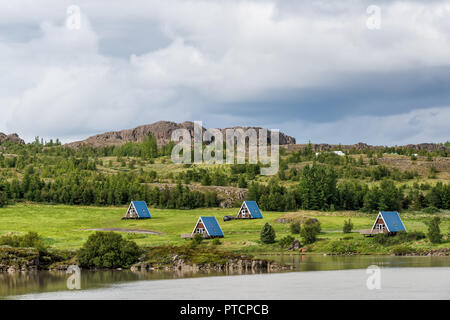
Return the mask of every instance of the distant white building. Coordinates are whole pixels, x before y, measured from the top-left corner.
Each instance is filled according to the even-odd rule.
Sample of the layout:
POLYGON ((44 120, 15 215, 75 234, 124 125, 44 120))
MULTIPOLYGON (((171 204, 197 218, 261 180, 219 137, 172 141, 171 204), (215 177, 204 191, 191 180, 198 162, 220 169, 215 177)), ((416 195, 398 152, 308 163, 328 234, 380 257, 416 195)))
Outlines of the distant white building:
MULTIPOLYGON (((339 150, 340 151, 331 151, 334 153, 338 155, 339 156, 345 156, 345 153, 339 150)), ((317 156, 321 153, 319 152, 317 152, 316 151, 315 156, 317 156)))
POLYGON ((340 156, 345 156, 345 153, 339 150, 340 151, 333 151, 334 153, 340 156))

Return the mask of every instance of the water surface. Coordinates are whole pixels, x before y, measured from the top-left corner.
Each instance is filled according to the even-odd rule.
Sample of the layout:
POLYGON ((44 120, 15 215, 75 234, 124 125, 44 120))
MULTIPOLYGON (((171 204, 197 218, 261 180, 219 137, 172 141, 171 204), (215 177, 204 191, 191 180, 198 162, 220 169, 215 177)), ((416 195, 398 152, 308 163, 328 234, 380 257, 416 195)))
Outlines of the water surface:
POLYGON ((12 274, 0 273, 0 298, 39 299, 349 299, 450 299, 450 257, 405 257, 383 256, 355 256, 286 255, 282 256, 264 256, 283 263, 292 264, 296 267, 295 272, 248 274, 229 274, 217 272, 204 273, 152 272, 134 273, 128 270, 118 271, 93 271, 81 270, 81 290, 68 290, 66 284, 68 276, 65 272, 50 272, 46 271, 12 274), (381 289, 369 290, 366 284, 367 279, 370 275, 366 273, 366 268, 372 265, 380 266, 381 289))

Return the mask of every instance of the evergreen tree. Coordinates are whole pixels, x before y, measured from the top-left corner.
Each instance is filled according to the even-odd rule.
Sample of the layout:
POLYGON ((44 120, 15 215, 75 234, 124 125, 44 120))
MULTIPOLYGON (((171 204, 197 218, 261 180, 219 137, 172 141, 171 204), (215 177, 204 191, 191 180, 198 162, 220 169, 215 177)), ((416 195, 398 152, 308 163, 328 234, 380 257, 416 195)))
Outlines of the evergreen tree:
POLYGON ((275 242, 275 236, 276 238, 275 231, 272 226, 268 223, 267 224, 266 222, 261 231, 260 238, 261 242, 265 244, 270 244, 275 242))
POLYGON ((440 243, 442 240, 442 235, 440 231, 440 225, 441 221, 439 217, 434 217, 428 224, 428 232, 427 236, 431 243, 440 243))

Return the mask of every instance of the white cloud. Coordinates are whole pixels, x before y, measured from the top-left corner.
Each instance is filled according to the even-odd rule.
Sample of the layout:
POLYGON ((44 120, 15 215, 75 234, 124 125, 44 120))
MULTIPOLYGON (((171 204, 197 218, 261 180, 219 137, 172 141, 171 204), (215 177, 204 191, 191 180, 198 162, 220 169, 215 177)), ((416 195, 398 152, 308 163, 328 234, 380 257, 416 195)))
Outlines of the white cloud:
MULTIPOLYGON (((60 137, 68 139, 107 130, 119 129, 159 120, 210 120, 216 125, 231 125, 234 118, 242 124, 253 119, 222 109, 225 104, 252 101, 271 91, 290 89, 296 90, 313 89, 319 93, 322 87, 339 87, 348 75, 370 77, 374 74, 386 74, 423 68, 450 66, 450 4, 444 0, 430 3, 410 2, 382 2, 382 29, 370 32, 365 26, 367 4, 350 1, 305 3, 268 1, 129 1, 125 2, 79 1, 83 17, 81 30, 68 30, 64 23, 68 1, 50 0, 37 2, 23 1, 3 1, 0 5, 0 19, 11 26, 34 24, 40 29, 38 36, 28 41, 20 41, 0 36, 0 69, 5 70, 0 77, 0 131, 17 132, 30 139, 35 135, 60 137), (162 35, 168 39, 168 45, 142 54, 119 58, 100 52, 101 37, 111 37, 111 31, 102 31, 102 25, 127 25, 136 20, 150 21, 159 25, 162 35)), ((403 122, 393 130, 387 130, 385 137, 378 132, 367 133, 352 126, 345 127, 341 137, 362 136, 357 140, 385 139, 385 143, 404 141, 403 132, 417 132, 413 124, 403 122)), ((337 137, 333 130, 349 119, 331 124, 318 124, 302 121, 320 141, 337 137)), ((430 121, 421 121, 415 139, 441 138, 430 121)), ((441 112, 439 120, 450 122, 449 112, 441 112)), ((148 37, 146 30, 142 29, 137 39, 148 37)), ((390 123, 391 115, 375 120, 390 123)), ((293 129, 292 133, 300 138, 302 131, 293 129)), ((116 46, 127 46, 133 43, 117 42, 116 46)), ((291 122, 288 109, 285 123, 291 122)), ((406 121, 402 114, 396 121, 406 121)), ((363 122, 373 118, 357 118, 363 122)))
MULTIPOLYGON (((450 116, 450 106, 448 107, 442 107, 414 110, 406 113, 384 116, 350 116, 334 122, 329 122, 312 124, 304 121, 296 121, 288 122, 283 124, 289 131, 297 131, 297 143, 306 143, 311 140, 313 143, 348 144, 354 144, 359 142, 363 142, 375 145, 387 145, 386 141, 399 145, 423 143, 436 142, 444 142, 450 139, 450 128, 449 124, 450 116), (327 140, 323 139, 327 136, 327 140)), ((272 124, 275 126, 280 124, 272 124)))

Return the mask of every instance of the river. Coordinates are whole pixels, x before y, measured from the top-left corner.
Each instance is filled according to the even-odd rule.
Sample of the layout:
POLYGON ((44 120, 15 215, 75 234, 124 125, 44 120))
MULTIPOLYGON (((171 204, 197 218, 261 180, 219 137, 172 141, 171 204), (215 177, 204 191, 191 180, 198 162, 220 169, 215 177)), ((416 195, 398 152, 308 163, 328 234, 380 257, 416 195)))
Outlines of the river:
POLYGON ((68 275, 63 272, 51 272, 41 271, 33 273, 0 274, 0 298, 15 299, 190 299, 346 299, 450 299, 450 257, 405 257, 383 256, 322 256, 316 255, 286 256, 267 257, 285 263, 294 264, 296 268, 294 272, 231 275, 220 273, 209 273, 183 274, 175 272, 158 272, 136 273, 129 271, 81 271, 80 290, 68 290, 67 283, 68 275), (380 267, 368 272, 367 267, 374 265, 380 267))

